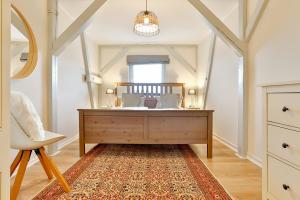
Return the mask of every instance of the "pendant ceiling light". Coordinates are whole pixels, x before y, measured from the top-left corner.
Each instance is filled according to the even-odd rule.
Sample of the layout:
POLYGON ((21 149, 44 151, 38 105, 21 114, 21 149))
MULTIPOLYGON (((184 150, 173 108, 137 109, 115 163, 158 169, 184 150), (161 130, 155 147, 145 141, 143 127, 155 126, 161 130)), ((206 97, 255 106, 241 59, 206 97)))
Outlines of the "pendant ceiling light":
POLYGON ((135 19, 134 27, 134 31, 137 35, 149 37, 158 35, 160 32, 159 26, 159 22, 157 17, 155 13, 151 11, 148 11, 148 7, 147 0, 146 1, 146 10, 139 13, 137 15, 135 19))

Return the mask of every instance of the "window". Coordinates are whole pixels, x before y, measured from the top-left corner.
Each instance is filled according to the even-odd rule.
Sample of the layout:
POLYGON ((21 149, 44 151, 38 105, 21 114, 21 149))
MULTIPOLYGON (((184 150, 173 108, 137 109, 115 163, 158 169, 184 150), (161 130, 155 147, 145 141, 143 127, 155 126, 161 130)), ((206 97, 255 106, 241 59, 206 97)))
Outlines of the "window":
POLYGON ((164 64, 135 64, 129 66, 129 79, 131 82, 138 83, 160 83, 164 82, 164 64))

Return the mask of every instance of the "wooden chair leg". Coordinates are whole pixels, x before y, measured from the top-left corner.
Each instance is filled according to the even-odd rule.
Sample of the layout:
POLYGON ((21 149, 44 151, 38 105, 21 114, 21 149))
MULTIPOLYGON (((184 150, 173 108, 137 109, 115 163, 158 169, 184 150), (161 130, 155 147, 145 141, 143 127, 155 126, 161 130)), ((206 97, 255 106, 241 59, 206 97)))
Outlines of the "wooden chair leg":
POLYGON ((23 152, 24 151, 20 150, 12 163, 10 167, 10 176, 13 174, 20 162, 22 157, 23 152))
POLYGON ((44 147, 40 148, 39 150, 41 154, 41 156, 46 165, 48 165, 54 175, 63 188, 65 192, 69 192, 71 191, 70 187, 62 175, 59 171, 58 169, 51 159, 52 158, 50 158, 46 155, 44 147))
POLYGON ((42 157, 39 149, 35 150, 36 155, 37 155, 40 162, 49 180, 51 180, 53 178, 53 174, 52 174, 51 170, 47 164, 46 166, 46 164, 42 157))
POLYGON ((24 153, 23 154, 21 159, 19 168, 16 176, 15 181, 11 190, 11 195, 10 199, 12 200, 16 200, 17 197, 24 177, 27 165, 30 158, 31 152, 31 150, 27 150, 22 152, 24 153))

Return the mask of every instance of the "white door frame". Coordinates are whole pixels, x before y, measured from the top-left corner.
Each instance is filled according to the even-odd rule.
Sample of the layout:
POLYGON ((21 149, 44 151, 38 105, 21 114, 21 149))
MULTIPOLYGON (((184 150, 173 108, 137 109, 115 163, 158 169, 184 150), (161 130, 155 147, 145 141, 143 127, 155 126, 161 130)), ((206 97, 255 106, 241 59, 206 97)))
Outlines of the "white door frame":
POLYGON ((0 199, 9 199, 10 189, 10 173, 9 169, 10 153, 10 135, 9 131, 10 119, 9 111, 10 105, 9 106, 10 88, 10 34, 10 0, 1 0, 0 7, 0 23, 1 27, 0 40, 0 47, 1 45, 0 54, 0 64, 1 62, 0 71, 0 105, 1 103, 0 110, 0 199))

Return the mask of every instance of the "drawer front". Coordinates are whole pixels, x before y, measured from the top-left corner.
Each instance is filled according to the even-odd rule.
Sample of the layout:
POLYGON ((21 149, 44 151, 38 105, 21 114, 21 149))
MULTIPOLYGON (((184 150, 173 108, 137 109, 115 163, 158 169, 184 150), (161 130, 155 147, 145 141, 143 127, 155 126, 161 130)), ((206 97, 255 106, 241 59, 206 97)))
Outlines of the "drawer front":
POLYGON ((150 139, 174 140, 178 140, 179 144, 183 140, 196 140, 204 142, 208 141, 207 140, 207 117, 149 117, 149 135, 150 139))
POLYGON ((276 199, 281 200, 299 200, 300 198, 300 171, 273 158, 269 156, 268 159, 268 192, 273 195, 276 199))
POLYGON ((300 132, 290 130, 274 126, 269 125, 268 128, 268 152, 269 152, 296 165, 300 166, 300 132))
POLYGON ((118 140, 123 139, 127 140, 128 139, 139 139, 143 138, 144 128, 144 117, 130 117, 126 116, 122 117, 110 116, 85 116, 84 121, 85 119, 85 141, 93 141, 101 139, 116 139, 118 140))
POLYGON ((276 93, 272 94, 268 94, 268 121, 276 122, 279 123, 283 124, 300 128, 300 93, 276 93), (288 110, 283 109, 288 107, 288 110))

